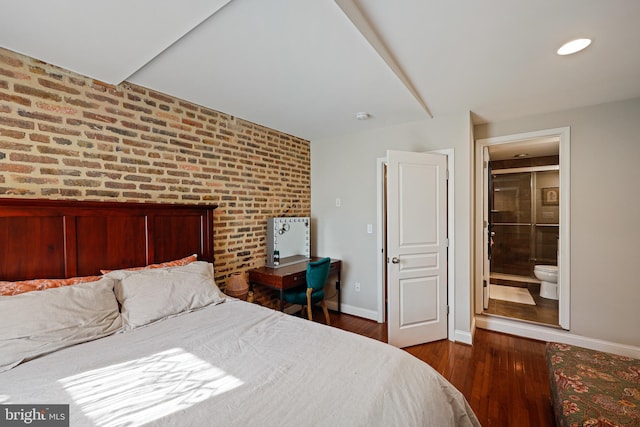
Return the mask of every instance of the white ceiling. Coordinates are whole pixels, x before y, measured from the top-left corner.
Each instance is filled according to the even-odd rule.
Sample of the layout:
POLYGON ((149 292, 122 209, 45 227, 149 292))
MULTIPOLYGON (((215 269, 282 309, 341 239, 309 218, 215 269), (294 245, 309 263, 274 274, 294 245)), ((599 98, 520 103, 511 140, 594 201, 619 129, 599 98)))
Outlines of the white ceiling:
POLYGON ((490 160, 511 160, 524 157, 529 158, 559 155, 560 141, 558 137, 545 137, 525 141, 496 144, 488 146, 489 156, 490 160))
POLYGON ((477 122, 488 122, 637 97, 640 93, 640 0, 542 0, 525 2, 509 0, 215 0, 112 0, 106 3, 82 0, 0 1, 4 18, 0 31, 1 46, 114 85, 125 80, 310 140, 418 120, 471 110, 477 122), (587 51, 563 58, 554 53, 561 44, 576 37, 590 37, 594 41, 587 51), (367 111, 373 118, 366 121, 355 120, 356 112, 367 111))

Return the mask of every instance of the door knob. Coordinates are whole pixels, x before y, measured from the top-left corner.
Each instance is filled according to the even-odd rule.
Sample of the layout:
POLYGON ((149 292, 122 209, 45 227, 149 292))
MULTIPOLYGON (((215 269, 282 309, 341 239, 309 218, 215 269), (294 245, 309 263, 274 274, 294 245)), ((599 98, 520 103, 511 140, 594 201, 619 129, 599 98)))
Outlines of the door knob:
POLYGON ((398 264, 400 261, 399 257, 393 257, 391 260, 392 263, 394 264, 398 264))

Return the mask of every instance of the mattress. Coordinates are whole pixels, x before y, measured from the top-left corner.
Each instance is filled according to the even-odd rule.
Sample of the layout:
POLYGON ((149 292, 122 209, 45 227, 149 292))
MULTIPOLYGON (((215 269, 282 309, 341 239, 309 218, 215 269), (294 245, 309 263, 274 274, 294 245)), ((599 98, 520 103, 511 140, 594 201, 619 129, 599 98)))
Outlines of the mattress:
POLYGON ((29 361, 0 374, 0 404, 69 404, 71 426, 297 426, 480 426, 464 396, 431 367, 408 353, 383 343, 228 297, 225 302, 173 317, 128 331, 65 348, 29 361))

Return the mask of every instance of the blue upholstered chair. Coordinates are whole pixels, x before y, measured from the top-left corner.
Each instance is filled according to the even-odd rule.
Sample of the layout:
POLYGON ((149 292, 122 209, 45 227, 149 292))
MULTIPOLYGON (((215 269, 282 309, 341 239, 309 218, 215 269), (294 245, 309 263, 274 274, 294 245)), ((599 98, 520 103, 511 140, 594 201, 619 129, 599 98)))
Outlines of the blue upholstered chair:
POLYGON ((312 305, 320 301, 324 312, 327 324, 330 325, 330 317, 324 299, 324 287, 329 276, 330 264, 330 258, 324 258, 317 261, 309 262, 307 267, 306 276, 306 286, 298 287, 284 292, 283 297, 285 301, 291 304, 298 304, 302 306, 302 314, 306 305, 309 320, 312 320, 312 305))

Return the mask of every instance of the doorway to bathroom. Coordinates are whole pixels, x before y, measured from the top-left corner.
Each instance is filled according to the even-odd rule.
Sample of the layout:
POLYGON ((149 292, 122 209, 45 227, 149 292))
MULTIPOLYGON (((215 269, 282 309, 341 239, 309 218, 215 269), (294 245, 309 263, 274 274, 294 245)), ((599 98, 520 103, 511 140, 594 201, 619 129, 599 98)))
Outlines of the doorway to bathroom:
POLYGON ((532 157, 526 152, 516 153, 522 157, 504 160, 501 156, 490 160, 489 199, 490 267, 489 303, 485 310, 486 314, 500 315, 559 327, 558 309, 557 280, 552 280, 543 288, 538 272, 539 266, 547 266, 548 271, 557 266, 559 230, 559 161, 556 143, 549 143, 549 153, 539 157, 532 157))
POLYGON ((481 244, 476 271, 476 313, 510 319, 551 327, 568 329, 568 273, 563 275, 560 265, 568 265, 568 169, 568 130, 560 129, 477 141, 476 153, 478 168, 476 183, 478 222, 477 242, 481 244), (567 286, 563 289, 561 282, 567 286))

